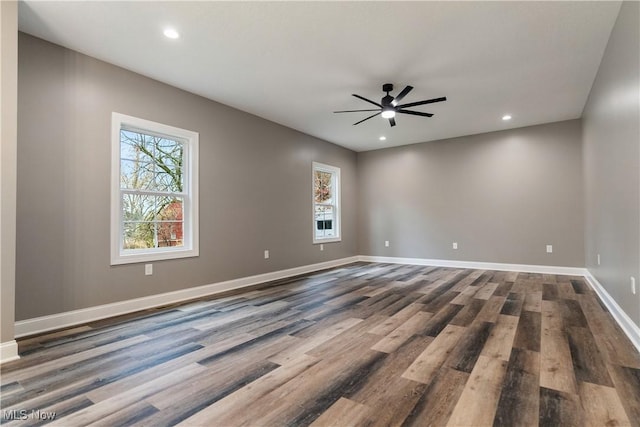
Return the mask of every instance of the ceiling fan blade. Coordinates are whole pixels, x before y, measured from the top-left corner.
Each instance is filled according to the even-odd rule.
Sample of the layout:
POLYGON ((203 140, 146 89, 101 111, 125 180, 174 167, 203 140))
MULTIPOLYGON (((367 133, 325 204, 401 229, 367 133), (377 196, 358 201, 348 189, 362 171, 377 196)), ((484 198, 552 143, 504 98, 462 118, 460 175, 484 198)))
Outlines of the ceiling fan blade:
POLYGON ((399 108, 406 108, 421 105, 445 101, 448 99, 446 97, 442 97, 440 98, 436 98, 428 100, 415 102, 401 105, 397 106, 399 108))
POLYGON ((379 107, 382 108, 382 105, 378 103, 365 98, 361 96, 356 94, 353 94, 351 95, 360 99, 370 103, 379 107))
POLYGON ((396 124, 395 120, 393 117, 388 119, 391 127, 395 126, 396 124))
POLYGON ((366 112, 375 111, 379 111, 379 109, 363 109, 359 110, 348 110, 334 111, 334 113, 341 113, 358 112, 366 112))
POLYGON ((397 106, 400 101, 414 88, 412 86, 408 85, 396 96, 392 102, 392 105, 397 106))
POLYGON ((414 111, 409 111, 400 109, 396 111, 398 112, 397 113, 409 114, 412 115, 428 117, 432 117, 433 115, 434 114, 414 111))
POLYGON ((361 123, 374 117, 382 113, 381 112, 381 111, 368 117, 353 124, 354 126, 361 123))

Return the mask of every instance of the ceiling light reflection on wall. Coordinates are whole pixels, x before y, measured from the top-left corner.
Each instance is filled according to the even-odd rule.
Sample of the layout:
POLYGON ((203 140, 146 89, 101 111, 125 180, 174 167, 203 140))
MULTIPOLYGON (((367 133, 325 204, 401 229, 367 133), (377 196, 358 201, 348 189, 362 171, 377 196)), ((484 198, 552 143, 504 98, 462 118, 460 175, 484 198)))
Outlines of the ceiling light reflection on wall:
POLYGON ((379 139, 381 141, 385 141, 386 139, 386 137, 384 136, 380 136, 379 139))
POLYGON ((502 118, 503 121, 506 121, 511 120, 512 116, 510 115, 504 115, 502 118))
POLYGON ((172 39, 176 39, 180 37, 179 33, 174 29, 172 28, 166 28, 163 32, 164 35, 168 38, 172 39))

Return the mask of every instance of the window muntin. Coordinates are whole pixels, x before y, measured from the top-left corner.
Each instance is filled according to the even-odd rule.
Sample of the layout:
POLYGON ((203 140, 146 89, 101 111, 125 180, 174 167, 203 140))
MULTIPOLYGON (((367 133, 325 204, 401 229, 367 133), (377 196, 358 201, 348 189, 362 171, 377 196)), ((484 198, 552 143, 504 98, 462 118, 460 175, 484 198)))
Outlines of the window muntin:
POLYGON ((198 134, 193 132, 119 114, 113 112, 112 149, 112 264, 117 264, 194 256, 198 256, 197 191, 197 168, 198 134))
POLYGON ((314 162, 313 169, 313 243, 323 243, 341 240, 340 231, 340 169, 336 167, 314 162))

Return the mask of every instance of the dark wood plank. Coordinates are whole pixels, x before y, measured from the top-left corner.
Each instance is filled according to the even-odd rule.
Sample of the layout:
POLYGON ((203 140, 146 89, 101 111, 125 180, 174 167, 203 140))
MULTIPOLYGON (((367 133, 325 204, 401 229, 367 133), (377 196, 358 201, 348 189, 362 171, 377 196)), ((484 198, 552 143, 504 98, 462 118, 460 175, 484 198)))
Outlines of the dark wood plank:
POLYGON ((616 390, 620 398, 628 418, 633 425, 640 426, 640 369, 628 368, 609 364, 608 368, 616 390))
POLYGON ((558 297, 558 289, 556 284, 544 283, 543 284, 542 299, 545 300, 549 301, 553 301, 557 299, 558 297))
POLYGON ((483 308, 487 301, 480 299, 472 298, 469 303, 464 306, 456 315, 450 322, 450 324, 461 326, 467 326, 475 319, 478 314, 483 308))
POLYGON ((365 405, 370 408, 378 408, 374 413, 375 417, 369 419, 371 425, 387 426, 404 419, 409 415, 418 400, 426 388, 424 384, 409 380, 402 377, 403 373, 416 358, 433 340, 429 337, 415 336, 391 354, 386 357, 383 361, 369 376, 362 384, 360 388, 350 393, 345 393, 344 396, 354 401, 365 405))
POLYGON ((584 426, 584 414, 581 408, 579 397, 576 395, 546 388, 540 386, 540 399, 539 426, 565 426, 580 427, 584 426))
POLYGON ((570 282, 576 294, 586 294, 590 292, 590 290, 588 286, 583 279, 579 279, 581 280, 571 280, 570 282))
POLYGON ((581 307, 578 301, 570 299, 564 299, 558 301, 558 305, 561 311, 563 318, 563 323, 566 328, 571 327, 580 327, 584 328, 588 327, 586 319, 584 315, 581 307))
POLYGON ((424 326, 421 332, 421 334, 435 337, 440 334, 443 330, 457 314, 463 307, 463 306, 451 304, 447 304, 445 307, 438 311, 435 315, 430 318, 424 326))
MULTIPOLYGON (((493 295, 498 296, 505 296, 509 295, 510 292, 513 287, 514 283, 512 282, 507 282, 504 281, 500 282, 496 282, 499 283, 497 287, 493 293, 493 295)), ((493 280, 495 281, 495 277, 493 280)))
POLYGON ((495 417, 493 421, 493 426, 518 426, 529 427, 539 414, 539 354, 525 349, 514 348, 511 354, 495 417))
POLYGON ((457 402, 468 380, 469 374, 446 367, 442 367, 438 372, 436 376, 419 400, 411 412, 402 424, 402 426, 413 426, 417 427, 430 426, 444 426, 450 417, 457 402))
POLYGON ((541 331, 541 314, 537 312, 523 311, 520 316, 514 344, 514 347, 538 352, 540 351, 541 331))
POLYGON ((494 324, 489 322, 475 322, 467 328, 457 344, 453 349, 446 361, 445 365, 463 372, 470 373, 473 369, 484 346, 492 331, 494 324))
POLYGON ((510 292, 507 296, 500 313, 506 315, 519 316, 523 306, 524 302, 524 294, 518 293, 510 292))
POLYGON ((590 331, 585 328, 573 327, 569 329, 568 340, 572 358, 573 368, 575 374, 576 380, 586 382, 612 387, 613 385, 605 363, 599 351, 594 338, 590 331))
POLYGON ((607 362, 623 366, 640 369, 640 354, 635 348, 628 338, 617 325, 610 314, 601 306, 594 294, 582 294, 578 296, 578 300, 586 317, 588 325, 595 339, 601 353, 607 362))

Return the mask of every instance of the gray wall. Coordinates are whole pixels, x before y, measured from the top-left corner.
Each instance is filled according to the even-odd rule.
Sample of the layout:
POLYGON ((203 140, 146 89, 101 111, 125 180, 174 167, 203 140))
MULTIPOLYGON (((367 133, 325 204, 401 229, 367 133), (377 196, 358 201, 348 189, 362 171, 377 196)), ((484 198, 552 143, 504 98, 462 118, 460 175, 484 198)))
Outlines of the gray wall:
POLYGON ((16 316, 19 320, 211 283, 356 255, 356 154, 351 151, 49 43, 21 33, 19 39, 17 253, 16 316), (200 257, 154 263, 154 276, 145 276, 143 264, 109 266, 110 120, 113 111, 200 132, 200 257), (311 174, 312 160, 342 168, 342 242, 326 244, 322 253, 317 245, 312 245, 311 174), (271 259, 263 260, 264 249, 271 250, 271 259))
POLYGON ((373 151, 358 154, 358 179, 359 199, 358 220, 359 252, 364 255, 387 256, 580 267, 584 266, 581 143, 581 126, 579 120, 568 121, 373 151), (553 244, 553 254, 546 254, 546 244, 553 244), (451 249, 454 241, 458 243, 459 250, 451 249), (390 240, 390 247, 384 247, 384 240, 390 240))
POLYGON ((0 245, 2 249, 0 255, 0 343, 5 343, 14 339, 14 321, 16 238, 16 168, 17 132, 17 65, 18 61, 17 44, 17 31, 18 21, 17 2, 3 1, 0 5, 0 95, 1 103, 0 126, 1 130, 0 139, 0 245))
POLYGON ((635 323, 640 325, 640 282, 636 285, 638 290, 636 295, 631 295, 630 276, 640 281, 640 44, 640 2, 624 2, 611 35, 583 115, 585 195, 586 224, 585 229, 586 266, 635 323), (597 254, 601 254, 601 265, 597 266, 597 254))

